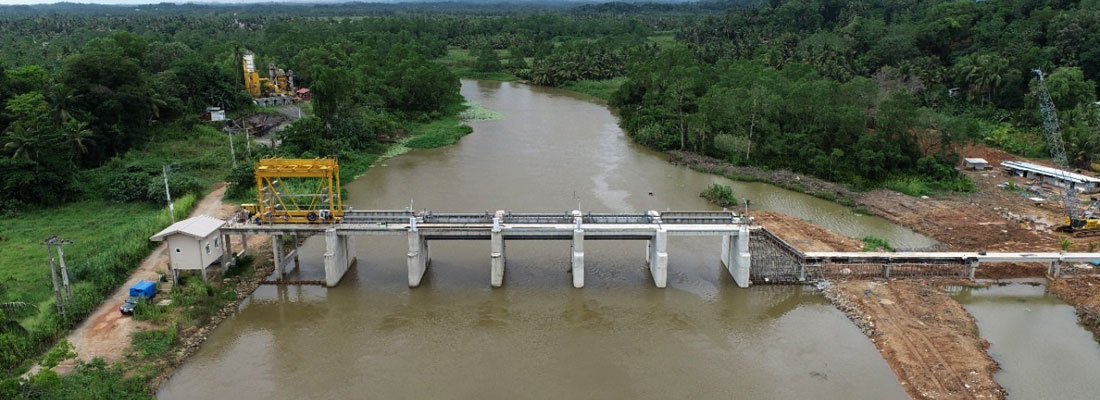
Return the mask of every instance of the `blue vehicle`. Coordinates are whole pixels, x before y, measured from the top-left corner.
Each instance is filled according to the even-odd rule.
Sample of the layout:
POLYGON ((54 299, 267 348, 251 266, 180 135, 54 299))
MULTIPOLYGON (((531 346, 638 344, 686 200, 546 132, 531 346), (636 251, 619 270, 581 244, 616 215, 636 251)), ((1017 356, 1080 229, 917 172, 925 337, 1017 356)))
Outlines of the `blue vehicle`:
POLYGON ((140 301, 148 301, 154 297, 156 293, 156 282, 150 281, 140 281, 129 289, 129 297, 120 308, 120 312, 123 314, 132 314, 136 305, 140 301))

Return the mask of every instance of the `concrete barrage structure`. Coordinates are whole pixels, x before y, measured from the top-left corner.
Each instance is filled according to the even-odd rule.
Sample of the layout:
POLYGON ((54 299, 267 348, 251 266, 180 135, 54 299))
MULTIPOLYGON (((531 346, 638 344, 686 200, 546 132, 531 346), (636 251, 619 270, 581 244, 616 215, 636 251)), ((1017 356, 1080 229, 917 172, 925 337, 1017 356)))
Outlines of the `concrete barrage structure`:
POLYGON ((326 246, 324 255, 325 285, 332 288, 355 263, 355 241, 361 236, 405 235, 407 239, 408 286, 418 287, 431 263, 431 240, 483 240, 489 242, 489 282, 492 287, 502 287, 507 263, 506 242, 514 240, 569 240, 573 287, 585 287, 585 240, 645 240, 645 262, 656 287, 666 288, 668 272, 668 241, 671 236, 716 237, 721 241, 720 262, 740 288, 754 284, 808 283, 824 279, 845 278, 954 276, 973 279, 975 270, 980 263, 1048 262, 1051 276, 1060 276, 1063 264, 1100 260, 1099 253, 859 252, 801 252, 775 235, 746 218, 731 212, 648 212, 644 214, 556 213, 514 213, 503 211, 491 213, 444 213, 401 211, 348 211, 341 222, 325 224, 264 224, 229 222, 220 229, 226 238, 231 235, 264 234, 272 236, 276 281, 282 281, 292 260, 297 265, 297 247, 304 237, 324 234, 326 246), (283 249, 288 238, 295 248, 288 252, 283 249))
POLYGON ((243 223, 231 221, 221 228, 224 235, 271 234, 276 280, 282 280, 292 259, 296 260, 299 238, 324 234, 326 246, 324 258, 326 286, 336 286, 347 270, 355 264, 355 240, 360 236, 404 235, 408 238, 407 262, 409 287, 418 287, 431 263, 430 240, 489 240, 490 285, 494 287, 502 286, 507 262, 505 242, 513 240, 571 240, 571 266, 574 287, 584 287, 584 241, 589 240, 646 240, 645 258, 655 285, 664 288, 667 284, 668 258, 667 248, 669 236, 717 236, 722 242, 721 261, 739 287, 750 286, 750 267, 749 238, 752 227, 751 220, 728 211, 714 212, 650 212, 643 214, 612 214, 572 212, 568 213, 514 213, 503 211, 491 213, 444 213, 401 211, 357 211, 347 210, 340 222, 327 224, 243 223), (295 249, 288 253, 284 249, 285 237, 292 237, 295 249))

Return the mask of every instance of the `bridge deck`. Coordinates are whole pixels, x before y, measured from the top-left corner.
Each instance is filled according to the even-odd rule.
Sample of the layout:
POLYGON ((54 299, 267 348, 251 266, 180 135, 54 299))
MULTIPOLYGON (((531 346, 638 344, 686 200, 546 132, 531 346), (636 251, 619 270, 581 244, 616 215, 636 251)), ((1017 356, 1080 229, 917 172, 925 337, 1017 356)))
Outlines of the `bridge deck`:
POLYGON ((338 235, 402 235, 414 230, 427 239, 438 240, 490 240, 496 218, 503 238, 513 240, 572 240, 575 228, 583 229, 586 240, 648 240, 660 229, 673 236, 719 236, 735 234, 739 228, 750 222, 731 212, 659 212, 617 214, 603 213, 512 213, 508 212, 492 213, 443 213, 382 210, 384 211, 346 211, 342 222, 330 224, 259 224, 230 222, 221 229, 228 233, 261 234, 321 234, 330 229, 335 229, 338 235))
POLYGON ((808 252, 803 254, 806 262, 864 263, 940 263, 953 261, 964 262, 976 261, 984 263, 989 262, 1086 262, 1100 260, 1100 254, 1094 253, 1020 253, 998 252, 981 253, 977 252, 899 252, 895 253, 875 252, 808 252))

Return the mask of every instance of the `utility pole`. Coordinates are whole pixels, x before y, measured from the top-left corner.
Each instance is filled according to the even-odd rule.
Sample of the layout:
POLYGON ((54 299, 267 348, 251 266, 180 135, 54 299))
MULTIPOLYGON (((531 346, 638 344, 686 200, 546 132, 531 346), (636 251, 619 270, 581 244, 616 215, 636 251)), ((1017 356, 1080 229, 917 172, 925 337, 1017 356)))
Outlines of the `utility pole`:
POLYGON ((70 240, 58 240, 55 244, 58 256, 61 272, 63 288, 68 301, 71 301, 72 297, 71 287, 64 256, 63 246, 74 243, 70 240))
POLYGON ((174 205, 171 199, 168 181, 167 175, 168 171, 167 165, 163 165, 163 173, 165 188, 166 196, 170 213, 172 223, 175 223, 174 210, 174 205))
POLYGON ((233 134, 234 133, 230 132, 228 134, 231 151, 231 156, 233 167, 236 168, 237 166, 237 161, 235 157, 235 152, 233 140, 233 134))
POLYGON ((244 131, 246 140, 246 146, 248 155, 248 159, 250 163, 252 160, 252 156, 250 144, 251 140, 251 137, 249 133, 247 127, 244 131))
POLYGON ((63 246, 74 243, 69 240, 61 240, 55 235, 46 239, 43 243, 47 247, 48 259, 50 267, 51 277, 54 292, 59 314, 65 314, 66 310, 66 305, 72 298, 71 287, 64 258, 63 246), (60 262, 62 283, 58 283, 58 275, 55 260, 54 247, 57 247, 57 258, 60 262))

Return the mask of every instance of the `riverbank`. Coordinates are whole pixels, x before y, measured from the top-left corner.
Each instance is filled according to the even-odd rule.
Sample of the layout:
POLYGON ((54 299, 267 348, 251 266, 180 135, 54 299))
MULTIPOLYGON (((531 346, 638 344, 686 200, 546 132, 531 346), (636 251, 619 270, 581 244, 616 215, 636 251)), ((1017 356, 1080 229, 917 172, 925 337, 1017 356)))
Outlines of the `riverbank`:
MULTIPOLYGON (((1004 399, 1006 391, 992 378, 999 365, 986 353, 989 343, 978 336, 976 322, 963 307, 944 291, 944 287, 957 282, 953 280, 858 280, 826 283, 821 292, 837 309, 841 311, 872 341, 909 395, 919 399, 979 398, 988 399, 1004 399)), ((859 251, 863 246, 860 242, 793 217, 771 212, 754 211, 750 213, 756 222, 802 251, 859 251)))
POLYGON ((1093 333, 1095 339, 1100 343, 1100 277, 1094 276, 1073 276, 1051 281, 1048 285, 1048 290, 1067 303, 1074 306, 1080 323, 1087 329, 1093 333))
POLYGON ((990 344, 978 335, 976 322, 961 305, 952 299, 943 289, 944 281, 895 280, 886 282, 864 281, 843 282, 828 286, 823 292, 839 309, 847 314, 874 343, 893 370, 908 394, 916 399, 952 399, 956 398, 1001 399, 1006 397, 1006 391, 994 380, 993 375, 1000 368, 986 351, 990 344))
POLYGON ((995 187, 998 181, 1017 179, 1013 177, 1002 177, 996 172, 967 172, 978 186, 978 191, 968 194, 949 194, 933 197, 915 197, 884 189, 861 192, 854 191, 840 184, 784 170, 766 170, 754 167, 736 166, 714 158, 682 151, 669 151, 669 159, 671 163, 741 181, 760 181, 855 208, 855 212, 878 216, 931 238, 941 243, 942 250, 971 251, 1021 251, 1058 250, 1058 240, 1050 231, 1050 223, 1025 223, 1029 221, 1049 221, 1053 218, 1048 210, 1038 210, 1041 214, 1033 213, 1026 199, 995 187))
MULTIPOLYGON (((197 276, 183 276, 180 287, 171 287, 171 282, 163 283, 157 303, 137 310, 133 316, 121 316, 117 309, 127 296, 127 287, 138 280, 156 280, 167 272, 168 257, 163 244, 154 249, 149 255, 119 288, 66 337, 76 357, 59 363, 48 375, 57 372, 60 386, 71 385, 70 380, 82 381, 95 380, 106 371, 110 380, 115 375, 127 377, 113 382, 98 382, 113 392, 121 391, 130 396, 153 395, 159 385, 200 345, 219 323, 236 311, 242 301, 248 297, 274 269, 270 259, 270 241, 266 235, 251 235, 248 244, 249 252, 260 256, 247 256, 228 273, 218 268, 211 272, 210 284, 205 283, 197 276)), ((222 202, 225 186, 219 184, 216 189, 199 201, 189 216, 204 215, 225 218, 233 214, 237 207, 222 202)), ((232 251, 237 252, 243 248, 238 240, 232 243, 232 251)), ((39 373, 34 379, 35 383, 44 380, 39 373)), ((51 389, 66 391, 62 386, 51 389)))

